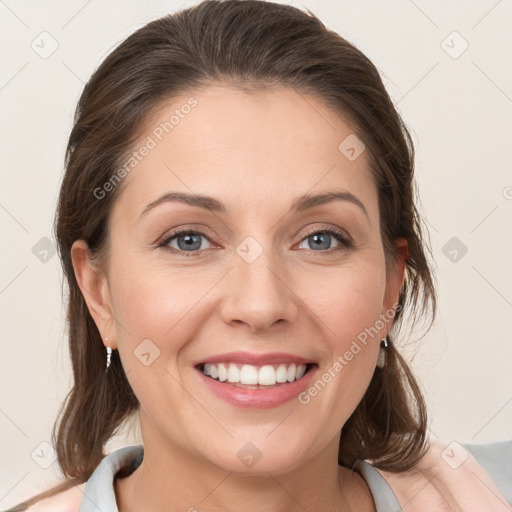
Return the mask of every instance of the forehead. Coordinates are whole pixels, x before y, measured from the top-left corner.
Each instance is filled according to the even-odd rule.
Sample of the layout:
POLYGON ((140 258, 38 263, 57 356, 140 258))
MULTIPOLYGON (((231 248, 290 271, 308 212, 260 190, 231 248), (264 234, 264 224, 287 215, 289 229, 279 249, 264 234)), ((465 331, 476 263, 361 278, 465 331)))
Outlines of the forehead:
MULTIPOLYGON (((365 152, 355 159, 349 159, 339 146, 348 138, 349 142, 356 136, 350 122, 333 112, 317 96, 302 94, 289 87, 276 87, 265 91, 244 92, 219 84, 175 97, 170 101, 161 103, 148 120, 134 148, 135 159, 127 175, 122 194, 116 209, 119 214, 129 218, 138 216, 147 204, 155 200, 157 196, 169 191, 180 191, 221 197, 233 210, 270 209, 284 201, 288 204, 301 194, 332 188, 348 190, 365 201, 368 210, 376 210, 376 190, 365 152)), ((378 213, 369 211, 371 216, 378 213)))

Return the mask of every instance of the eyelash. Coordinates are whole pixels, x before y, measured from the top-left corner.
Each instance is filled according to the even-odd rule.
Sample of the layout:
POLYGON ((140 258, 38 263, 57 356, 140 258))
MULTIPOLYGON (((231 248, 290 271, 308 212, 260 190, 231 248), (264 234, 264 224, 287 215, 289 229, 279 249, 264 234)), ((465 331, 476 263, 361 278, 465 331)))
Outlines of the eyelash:
MULTIPOLYGON (((181 235, 190 234, 202 236, 211 241, 204 233, 188 229, 183 229, 165 235, 158 244, 157 247, 162 248, 176 254, 182 254, 188 257, 196 257, 201 255, 201 253, 208 249, 189 251, 184 251, 169 247, 168 244, 174 239, 181 235)), ((347 250, 352 248, 353 246, 352 242, 339 231, 329 228, 324 229, 316 229, 308 233, 301 239, 299 243, 311 236, 319 233, 332 235, 341 245, 337 247, 318 251, 308 250, 313 253, 328 254, 342 250, 347 250)))

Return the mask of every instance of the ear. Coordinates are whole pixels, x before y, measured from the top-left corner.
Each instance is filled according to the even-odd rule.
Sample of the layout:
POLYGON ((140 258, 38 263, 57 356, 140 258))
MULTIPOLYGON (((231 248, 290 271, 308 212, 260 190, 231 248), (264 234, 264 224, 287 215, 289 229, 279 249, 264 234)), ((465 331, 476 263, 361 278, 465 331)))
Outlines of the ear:
POLYGON ((78 240, 73 243, 71 250, 71 257, 76 279, 92 317, 102 337, 104 344, 109 346, 114 349, 117 349, 116 337, 113 329, 114 323, 113 311, 109 289, 107 276, 92 264, 89 257, 90 253, 87 243, 83 240, 78 240), (108 338, 109 342, 105 342, 105 338, 108 338))
POLYGON ((405 273, 406 263, 408 252, 408 241, 404 238, 399 238, 395 240, 396 254, 394 261, 391 262, 389 268, 387 269, 385 294, 383 302, 383 309, 382 313, 385 314, 388 321, 383 333, 383 338, 389 331, 393 323, 394 315, 392 317, 390 313, 395 311, 403 281, 405 273))

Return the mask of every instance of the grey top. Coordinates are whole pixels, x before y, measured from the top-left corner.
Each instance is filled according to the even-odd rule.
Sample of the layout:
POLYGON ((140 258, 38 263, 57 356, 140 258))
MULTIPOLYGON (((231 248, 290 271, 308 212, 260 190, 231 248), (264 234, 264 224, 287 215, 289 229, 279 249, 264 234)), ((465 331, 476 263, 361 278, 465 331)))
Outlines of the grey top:
MULTIPOLYGON (((122 468, 125 475, 134 471, 139 466, 143 459, 144 449, 142 445, 133 445, 121 448, 106 456, 97 467, 87 482, 80 508, 80 512, 119 512, 114 494, 114 477, 122 468)), ((484 444, 462 444, 473 456, 484 469, 504 496, 508 503, 512 505, 512 438, 507 440, 484 444)), ((366 481, 373 496, 377 512, 400 512, 402 509, 393 491, 381 474, 370 463, 359 460, 354 468, 366 481)))

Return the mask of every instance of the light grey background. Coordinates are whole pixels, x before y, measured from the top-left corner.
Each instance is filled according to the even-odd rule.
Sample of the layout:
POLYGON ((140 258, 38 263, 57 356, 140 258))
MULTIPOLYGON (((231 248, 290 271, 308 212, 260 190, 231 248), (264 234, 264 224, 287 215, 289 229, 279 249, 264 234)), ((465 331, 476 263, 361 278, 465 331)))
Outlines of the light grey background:
MULTIPOLYGON (((512 3, 506 0, 458 1, 397 0, 393 1, 292 0, 291 5, 308 7, 333 29, 360 47, 379 68, 391 95, 412 132, 417 147, 417 179, 422 199, 421 208, 428 222, 438 276, 440 313, 434 326, 424 338, 405 349, 424 387, 431 413, 431 437, 449 440, 482 442, 511 437, 512 413, 512 274, 510 270, 512 247, 510 220, 512 216, 512 3)), ((58 258, 43 237, 52 238, 51 227, 62 172, 65 146, 72 123, 73 110, 86 80, 115 45, 146 22, 196 2, 158 1, 30 1, 0 0, 1 66, 0 70, 1 142, 0 224, 2 229, 2 263, 0 267, 1 365, 0 427, 2 434, 0 473, 0 509, 4 509, 53 483, 56 477, 56 463, 51 464, 50 431, 60 405, 70 388, 71 372, 63 325, 64 311, 60 295, 61 272, 58 258), (53 43, 59 47, 47 57, 53 43)), ((138 439, 121 436, 111 442, 110 449, 138 439)))

